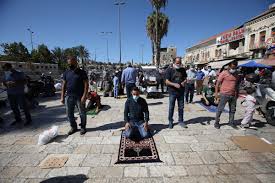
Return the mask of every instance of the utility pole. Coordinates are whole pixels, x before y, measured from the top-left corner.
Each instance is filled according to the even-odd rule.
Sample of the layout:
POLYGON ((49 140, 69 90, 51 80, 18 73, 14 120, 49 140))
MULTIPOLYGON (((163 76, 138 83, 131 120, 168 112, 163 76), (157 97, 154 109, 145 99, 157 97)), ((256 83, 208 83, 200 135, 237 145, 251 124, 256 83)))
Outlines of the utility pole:
POLYGON ((96 50, 98 49, 95 49, 95 54, 94 61, 96 62, 97 55, 96 54, 96 50))
POLYGON ((121 10, 120 6, 125 4, 125 2, 122 2, 121 0, 117 0, 119 1, 113 4, 118 6, 118 22, 119 36, 119 64, 121 64, 121 53, 122 55, 121 51, 122 53, 121 46, 121 17, 120 8, 121 10))
POLYGON ((105 37, 106 39, 106 48, 107 60, 109 63, 109 52, 108 39, 108 35, 112 34, 112 32, 101 32, 100 34, 107 37, 105 37))
POLYGON ((33 33, 34 33, 30 28, 26 29, 30 32, 30 37, 32 50, 33 52, 33 33))

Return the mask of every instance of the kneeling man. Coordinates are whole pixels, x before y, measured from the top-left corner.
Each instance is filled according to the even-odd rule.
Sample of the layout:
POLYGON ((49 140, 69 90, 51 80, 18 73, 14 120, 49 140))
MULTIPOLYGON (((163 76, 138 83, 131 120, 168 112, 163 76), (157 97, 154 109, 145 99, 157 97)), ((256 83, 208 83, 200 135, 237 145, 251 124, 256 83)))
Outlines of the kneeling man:
POLYGON ((148 132, 149 128, 148 129, 149 113, 148 106, 146 100, 140 97, 140 90, 136 87, 135 86, 132 90, 132 97, 128 98, 125 104, 124 115, 124 119, 126 123, 125 128, 125 134, 126 138, 129 138, 133 136, 135 132, 139 132, 141 137, 143 138, 147 138, 149 134, 148 132))

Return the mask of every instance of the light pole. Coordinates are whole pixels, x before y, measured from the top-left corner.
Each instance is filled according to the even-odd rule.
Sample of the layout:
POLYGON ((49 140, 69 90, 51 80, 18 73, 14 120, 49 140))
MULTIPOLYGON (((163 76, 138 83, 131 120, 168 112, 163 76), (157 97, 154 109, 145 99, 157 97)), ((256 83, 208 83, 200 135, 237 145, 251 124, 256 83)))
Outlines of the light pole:
POLYGON ((27 29, 30 33, 31 45, 33 51, 33 34, 34 32, 29 28, 27 29))
POLYGON ((106 35, 106 47, 107 59, 108 63, 109 61, 109 50, 108 41, 108 37, 107 36, 113 33, 111 32, 103 32, 99 33, 102 35, 106 35))
POLYGON ((125 2, 122 2, 121 0, 117 0, 119 1, 113 4, 118 6, 118 22, 119 36, 119 64, 121 64, 121 19, 120 10, 120 6, 125 4, 125 2))

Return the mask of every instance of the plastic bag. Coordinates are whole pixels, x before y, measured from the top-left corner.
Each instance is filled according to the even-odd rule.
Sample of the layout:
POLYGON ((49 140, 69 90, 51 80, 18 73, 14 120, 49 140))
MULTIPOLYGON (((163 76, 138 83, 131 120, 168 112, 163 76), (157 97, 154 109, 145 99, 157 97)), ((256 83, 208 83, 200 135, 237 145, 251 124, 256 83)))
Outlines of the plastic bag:
POLYGON ((44 145, 51 141, 54 138, 58 135, 58 126, 53 126, 48 130, 44 131, 43 133, 39 135, 38 144, 39 145, 44 145))

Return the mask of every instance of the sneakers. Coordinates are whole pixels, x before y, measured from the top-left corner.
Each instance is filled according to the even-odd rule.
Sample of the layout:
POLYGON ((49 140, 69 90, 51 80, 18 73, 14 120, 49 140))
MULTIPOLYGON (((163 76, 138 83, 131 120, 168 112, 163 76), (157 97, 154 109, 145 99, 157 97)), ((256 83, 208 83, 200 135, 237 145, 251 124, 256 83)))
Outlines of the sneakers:
POLYGON ((179 122, 179 125, 183 128, 188 128, 186 124, 182 122, 179 122))
POLYGON ((220 124, 219 123, 215 123, 214 126, 216 129, 220 129, 220 124))
POLYGON ((75 128, 71 128, 71 129, 67 134, 67 135, 71 135, 75 133, 76 131, 77 133, 77 129, 75 128))
POLYGON ((86 132, 86 128, 81 128, 80 133, 80 135, 84 135, 87 131, 86 132))

